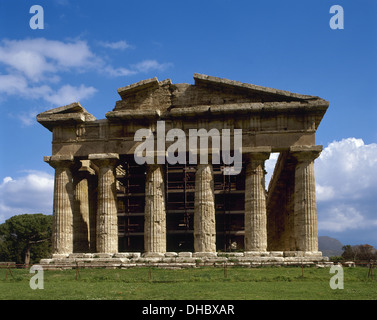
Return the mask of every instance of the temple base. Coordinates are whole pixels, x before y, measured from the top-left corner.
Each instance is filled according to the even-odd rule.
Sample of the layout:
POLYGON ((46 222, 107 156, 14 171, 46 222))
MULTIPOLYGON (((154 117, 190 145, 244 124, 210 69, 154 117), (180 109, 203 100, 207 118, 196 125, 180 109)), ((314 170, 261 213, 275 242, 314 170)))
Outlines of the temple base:
POLYGON ((329 267, 333 265, 327 257, 323 257, 321 252, 284 251, 258 252, 230 252, 208 253, 202 252, 198 253, 186 252, 169 252, 150 255, 137 252, 107 254, 93 253, 76 253, 64 255, 54 255, 49 259, 42 259, 39 264, 45 269, 62 269, 94 267, 118 268, 146 267, 150 266, 162 268, 190 268, 207 266, 220 267, 225 265, 230 266, 255 267, 270 266, 306 266, 329 267))

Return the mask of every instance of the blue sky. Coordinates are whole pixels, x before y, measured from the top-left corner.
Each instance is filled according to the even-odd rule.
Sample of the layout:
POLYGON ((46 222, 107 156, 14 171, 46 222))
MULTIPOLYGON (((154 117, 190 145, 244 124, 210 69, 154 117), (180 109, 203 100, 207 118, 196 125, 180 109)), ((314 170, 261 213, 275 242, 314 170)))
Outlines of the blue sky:
MULTIPOLYGON (((51 134, 35 121, 36 114, 77 100, 91 113, 99 119, 114 108, 118 95, 116 89, 155 76, 160 80, 169 78, 175 83, 193 83, 193 73, 200 73, 305 94, 316 95, 330 101, 330 106, 317 132, 317 144, 324 145, 324 151, 316 163, 319 234, 333 236, 345 244, 368 243, 377 247, 377 126, 377 5, 373 0, 356 1, 259 1, 219 0, 195 1, 91 1, 55 0, 31 2, 24 0, 0 0, 0 151, 0 223, 14 214, 42 212, 50 214, 52 202, 53 169, 43 162, 43 155, 51 155, 51 134), (44 30, 31 30, 29 23, 33 15, 28 12, 34 3, 44 8, 44 30), (330 29, 330 7, 336 4, 344 8, 344 30, 330 29)), ((265 165, 271 173, 273 160, 265 165)))

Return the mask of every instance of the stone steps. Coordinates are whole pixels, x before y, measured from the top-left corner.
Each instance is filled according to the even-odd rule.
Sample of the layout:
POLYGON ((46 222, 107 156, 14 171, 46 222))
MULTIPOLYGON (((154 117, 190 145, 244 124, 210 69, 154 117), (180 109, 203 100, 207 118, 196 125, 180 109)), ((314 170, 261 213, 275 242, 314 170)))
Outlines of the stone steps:
POLYGON ((110 254, 104 253, 78 253, 53 255, 52 258, 40 260, 40 264, 46 269, 79 268, 93 267, 104 268, 122 268, 145 267, 174 268, 189 268, 207 266, 221 267, 225 265, 230 266, 257 267, 262 266, 283 266, 302 265, 331 266, 332 264, 327 257, 323 257, 321 252, 309 252, 291 251, 289 252, 275 251, 269 252, 228 252, 230 253, 183 252, 151 253, 143 254, 136 252, 110 254))

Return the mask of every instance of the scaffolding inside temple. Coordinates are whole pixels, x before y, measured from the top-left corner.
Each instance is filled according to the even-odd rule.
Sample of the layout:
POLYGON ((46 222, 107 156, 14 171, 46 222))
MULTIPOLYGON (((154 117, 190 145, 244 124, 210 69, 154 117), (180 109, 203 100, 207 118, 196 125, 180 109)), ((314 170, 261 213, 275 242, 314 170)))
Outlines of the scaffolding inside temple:
MULTIPOLYGON (((194 241, 193 236, 194 226, 195 180, 196 165, 191 165, 187 163, 171 165, 167 163, 164 168, 165 180, 165 193, 167 240, 167 251, 194 251, 194 241)), ((144 221, 145 187, 146 166, 136 164, 132 156, 122 156, 120 163, 116 170, 117 176, 118 233, 119 245, 119 251, 130 252, 134 251, 139 252, 144 250, 144 221)), ((213 167, 216 220, 216 236, 217 250, 226 251, 242 250, 244 246, 244 213, 245 169, 239 175, 223 175, 225 165, 216 163, 213 167)))

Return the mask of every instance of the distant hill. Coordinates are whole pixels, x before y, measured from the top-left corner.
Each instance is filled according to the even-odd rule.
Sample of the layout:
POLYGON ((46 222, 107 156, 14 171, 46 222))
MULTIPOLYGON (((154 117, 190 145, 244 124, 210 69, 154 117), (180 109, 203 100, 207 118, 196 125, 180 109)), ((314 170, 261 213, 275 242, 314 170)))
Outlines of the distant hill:
POLYGON ((319 251, 321 251, 323 255, 329 257, 334 256, 338 256, 342 255, 343 251, 342 249, 343 245, 339 240, 326 236, 319 236, 318 241, 319 251))

